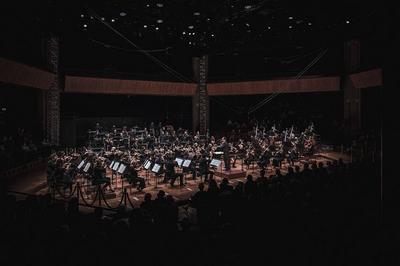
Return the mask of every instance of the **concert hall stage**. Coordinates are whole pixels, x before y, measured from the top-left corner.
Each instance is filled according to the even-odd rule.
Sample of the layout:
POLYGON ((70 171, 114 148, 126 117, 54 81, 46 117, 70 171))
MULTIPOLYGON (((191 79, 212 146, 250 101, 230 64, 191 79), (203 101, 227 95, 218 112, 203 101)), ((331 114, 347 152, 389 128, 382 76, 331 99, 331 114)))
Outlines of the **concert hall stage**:
POLYGON ((245 178, 247 174, 248 173, 244 170, 238 169, 231 169, 230 171, 222 170, 218 170, 214 172, 214 175, 221 178, 235 179, 240 178, 245 178))
MULTIPOLYGON (((161 183, 162 178, 159 178, 156 186, 154 175, 149 175, 146 184, 146 188, 140 192, 134 188, 130 188, 124 181, 124 187, 127 188, 127 192, 132 203, 137 208, 143 200, 146 193, 151 193, 154 200, 159 190, 164 190, 167 195, 171 195, 174 199, 178 201, 190 199, 198 190, 197 187, 203 181, 198 178, 194 180, 188 175, 185 179, 185 185, 180 187, 178 181, 173 188, 169 183, 161 183)), ((30 173, 13 177, 8 183, 9 190, 31 194, 41 195, 48 193, 48 188, 46 182, 46 168, 43 167, 30 173)), ((246 182, 247 175, 251 174, 256 179, 259 175, 259 170, 257 166, 252 166, 248 169, 244 166, 238 163, 236 168, 232 168, 230 172, 219 169, 214 172, 214 178, 219 184, 225 176, 228 178, 230 184, 235 187, 238 182, 246 182)), ((313 162, 312 161, 327 163, 325 162, 342 158, 345 163, 350 162, 350 157, 344 154, 333 152, 324 152, 326 153, 313 155, 313 158, 305 158, 303 161, 313 162)), ((117 178, 117 182, 114 185, 116 196, 115 198, 108 198, 107 201, 112 207, 116 207, 121 200, 123 190, 121 189, 123 185, 120 178, 117 178)), ((274 174, 276 168, 269 166, 266 172, 266 176, 270 176, 274 174)), ((283 175, 287 173, 287 165, 284 163, 280 169, 283 175)), ((85 195, 87 201, 92 201, 95 193, 89 195, 85 195)), ((295 165, 303 166, 302 162, 296 162, 295 165)), ((144 171, 139 175, 145 176, 144 171)), ((58 194, 57 198, 62 199, 58 194)), ((95 206, 99 205, 96 201, 95 206)), ((104 202, 101 206, 105 207, 104 202)))

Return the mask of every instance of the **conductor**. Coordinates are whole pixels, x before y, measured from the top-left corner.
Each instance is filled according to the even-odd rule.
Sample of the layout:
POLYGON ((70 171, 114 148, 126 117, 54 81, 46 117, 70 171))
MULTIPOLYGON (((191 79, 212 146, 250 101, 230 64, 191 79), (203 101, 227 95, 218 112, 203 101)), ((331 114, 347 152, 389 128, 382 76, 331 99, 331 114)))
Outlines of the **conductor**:
POLYGON ((222 138, 221 146, 221 150, 223 153, 223 157, 225 168, 226 171, 230 171, 231 167, 230 162, 230 146, 225 137, 222 138))

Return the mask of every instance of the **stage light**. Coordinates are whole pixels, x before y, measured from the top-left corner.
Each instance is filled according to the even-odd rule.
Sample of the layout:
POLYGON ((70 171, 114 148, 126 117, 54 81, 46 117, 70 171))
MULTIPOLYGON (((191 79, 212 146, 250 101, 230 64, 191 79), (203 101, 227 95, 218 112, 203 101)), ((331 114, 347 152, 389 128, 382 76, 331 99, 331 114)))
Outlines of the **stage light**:
POLYGON ((248 23, 244 24, 248 27, 250 27, 250 24, 248 23))
POLYGON ((191 33, 194 35, 195 35, 195 32, 191 33))
POLYGON ((216 35, 212 34, 210 35, 213 37, 216 35))
POLYGON ((160 7, 160 8, 164 6, 162 5, 164 4, 160 3, 155 4, 158 6, 156 7, 160 7))
POLYGON ((310 26, 313 24, 310 22, 307 24, 310 26))
POLYGON ((294 28, 290 25, 289 28, 290 29, 294 28))
POLYGON ((207 21, 210 21, 210 18, 207 18, 207 21))
POLYGON ((158 19, 157 22, 157 23, 161 24, 159 23, 163 23, 163 20, 162 19, 158 19))
POLYGON ((184 31, 181 33, 184 35, 187 33, 184 31))
POLYGON ((269 31, 271 28, 271 26, 266 27, 268 28, 269 31))
POLYGON ((348 20, 346 20, 346 24, 349 24, 351 22, 348 20))
POLYGON ((83 27, 86 28, 87 28, 87 24, 84 24, 83 27))
POLYGON ((147 28, 147 25, 142 26, 145 28, 147 28))
POLYGON ((194 12, 193 15, 198 16, 200 15, 200 12, 194 12))
POLYGON ((81 14, 81 18, 84 18, 84 14, 81 14))
POLYGON ((103 17, 100 19, 103 21, 106 19, 103 17))
POLYGON ((124 12, 120 12, 120 16, 123 17, 127 15, 128 14, 124 12))
POLYGON ((115 22, 115 19, 111 19, 111 22, 115 22))
POLYGON ((247 10, 251 9, 253 7, 250 5, 246 5, 245 8, 247 10))
POLYGON ((159 27, 154 28, 157 30, 159 30, 159 27))
POLYGON ((292 20, 294 18, 291 16, 287 18, 290 20, 292 20))
POLYGON ((195 27, 193 25, 189 25, 188 27, 189 29, 193 29, 195 27))
POLYGON ((149 5, 148 3, 146 6, 147 8, 151 6, 149 5))

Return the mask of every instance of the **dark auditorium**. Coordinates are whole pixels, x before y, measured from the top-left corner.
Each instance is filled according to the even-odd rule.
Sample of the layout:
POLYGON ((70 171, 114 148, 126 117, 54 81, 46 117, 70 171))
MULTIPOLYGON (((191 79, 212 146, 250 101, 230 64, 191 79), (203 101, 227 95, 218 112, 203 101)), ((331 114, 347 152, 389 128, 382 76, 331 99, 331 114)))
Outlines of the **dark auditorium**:
POLYGON ((342 266, 389 265, 382 243, 383 199, 382 144, 383 126, 383 44, 385 11, 381 3, 356 0, 341 1, 235 0, 141 0, 23 1, 15 0, 1 6, 0 77, 0 263, 7 266, 68 265, 125 266, 131 265, 216 266, 271 265, 342 266))

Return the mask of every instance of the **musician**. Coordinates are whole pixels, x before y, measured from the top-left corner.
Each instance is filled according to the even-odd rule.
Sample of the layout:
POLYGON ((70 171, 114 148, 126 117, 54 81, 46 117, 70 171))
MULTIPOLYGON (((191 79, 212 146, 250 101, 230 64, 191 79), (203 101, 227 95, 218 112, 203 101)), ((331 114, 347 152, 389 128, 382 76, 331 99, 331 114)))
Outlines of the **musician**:
POLYGON ((146 187, 144 178, 138 176, 138 171, 136 168, 134 163, 133 163, 129 165, 128 164, 127 168, 124 173, 123 178, 125 178, 128 180, 129 184, 131 184, 135 187, 137 187, 138 191, 141 191, 146 187))
POLYGON ((225 137, 223 137, 221 142, 220 149, 223 153, 223 157, 225 168, 226 171, 230 171, 231 167, 230 162, 230 155, 229 157, 230 150, 230 146, 225 137))
POLYGON ((211 161, 206 156, 206 152, 203 152, 199 160, 199 174, 201 179, 204 175, 204 181, 208 181, 208 178, 210 173, 209 169, 209 165, 211 161))
POLYGON ((180 182, 180 186, 184 186, 183 179, 183 174, 181 173, 176 173, 175 169, 178 165, 176 161, 170 159, 166 162, 165 167, 165 181, 170 180, 171 187, 172 186, 174 186, 174 184, 177 178, 179 177, 180 182))
POLYGON ((93 168, 93 177, 92 184, 95 185, 100 185, 104 184, 102 188, 102 190, 105 190, 108 186, 112 192, 113 190, 112 186, 111 188, 111 183, 110 178, 106 177, 106 169, 103 163, 99 160, 97 160, 93 168))

